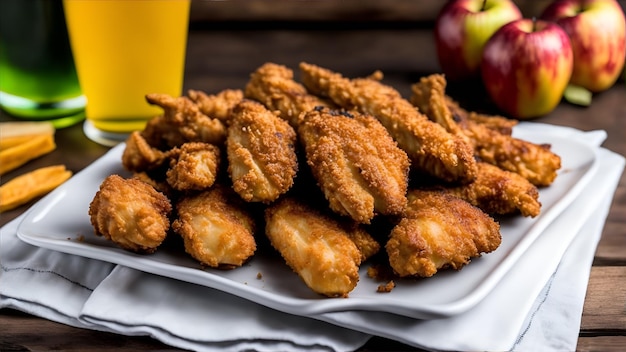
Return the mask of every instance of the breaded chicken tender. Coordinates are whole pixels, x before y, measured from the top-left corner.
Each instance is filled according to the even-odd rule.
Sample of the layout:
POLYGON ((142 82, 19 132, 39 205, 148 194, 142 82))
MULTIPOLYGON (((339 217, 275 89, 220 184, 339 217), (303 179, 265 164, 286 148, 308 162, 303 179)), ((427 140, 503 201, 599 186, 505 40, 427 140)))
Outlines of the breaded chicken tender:
POLYGON ((241 266, 256 252, 256 242, 254 236, 255 224, 253 219, 242 203, 232 191, 225 186, 217 185, 208 190, 187 195, 176 204, 177 217, 172 223, 172 229, 183 238, 185 251, 202 264, 210 267, 222 269, 230 269, 241 266))
POLYGON ((537 144, 513 137, 508 133, 500 133, 502 127, 498 128, 481 123, 473 119, 464 119, 460 116, 468 114, 448 101, 445 94, 446 81, 443 75, 432 75, 423 78, 417 83, 413 85, 411 101, 430 118, 446 128, 449 132, 463 136, 473 147, 475 156, 480 160, 497 166, 505 170, 517 173, 537 186, 548 186, 554 181, 561 166, 561 158, 550 150, 550 145, 544 144, 537 144), (457 110, 450 110, 451 107, 457 110))
POLYGON ((197 90, 189 90, 188 93, 189 98, 196 103, 200 111, 204 114, 212 118, 218 119, 228 126, 232 108, 240 102, 243 98, 243 91, 238 89, 226 89, 213 95, 206 94, 205 92, 197 90))
POLYGON ((165 175, 163 175, 161 170, 157 170, 153 171, 134 172, 131 178, 137 179, 152 186, 156 190, 162 193, 169 199, 172 204, 178 195, 179 192, 172 188, 167 181, 165 175))
POLYGON ((100 187, 89 206, 90 221, 95 230, 96 234, 113 242, 123 249, 139 253, 153 253, 166 237, 170 226, 169 216, 172 209, 169 199, 149 185, 137 179, 126 179, 114 174, 109 176, 101 183, 100 187))
POLYGON ((217 179, 220 163, 220 149, 216 146, 208 143, 196 142, 187 142, 178 147, 174 148, 171 152, 170 166, 166 173, 166 181, 172 188, 178 191, 198 191, 207 189, 213 185, 217 179))
POLYGON ((328 102, 314 95, 310 94, 304 86, 294 80, 294 75, 292 70, 284 66, 273 63, 266 63, 252 73, 250 79, 245 88, 245 97, 259 101, 270 110, 275 110, 280 111, 281 118, 287 120, 293 128, 297 130, 301 113, 307 112, 319 106, 329 106, 328 102))
POLYGON ((528 217, 535 217, 539 215, 541 210, 541 204, 537 187, 521 176, 515 173, 509 171, 503 170, 496 166, 485 162, 477 162, 478 171, 476 181, 469 184, 445 188, 446 192, 451 193, 463 199, 486 212, 493 215, 498 214, 502 215, 519 213, 523 216, 528 217))
POLYGON ((411 94, 410 101, 432 120, 443 125, 447 129, 452 126, 445 120, 452 119, 452 124, 456 124, 463 129, 467 129, 467 124, 470 122, 476 123, 503 134, 511 135, 513 127, 518 124, 517 120, 497 115, 487 115, 463 109, 459 104, 446 94, 446 90, 447 82, 443 74, 432 74, 423 77, 416 83, 411 86, 411 94))
POLYGON ((317 108, 304 114, 298 132, 306 154, 306 159, 318 184, 329 203, 330 208, 338 214, 349 216, 358 223, 369 224, 377 213, 388 215, 400 215, 406 205, 406 196, 410 163, 406 153, 400 149, 379 121, 373 117, 356 112, 352 113, 322 108, 317 108))
POLYGON ((376 79, 382 78, 382 73, 370 78, 352 79, 344 78, 341 74, 310 64, 302 62, 300 66, 304 86, 313 94, 327 96, 338 105, 348 110, 357 109, 361 112, 376 117, 385 127, 401 148, 405 150, 412 162, 413 168, 447 182, 457 182, 466 183, 471 181, 475 178, 476 168, 471 146, 462 139, 448 132, 441 126, 431 121, 421 113, 407 100, 402 97, 398 91, 391 87, 383 84, 376 79))
POLYGON ((155 169, 160 167, 165 163, 168 158, 168 153, 152 147, 148 143, 143 137, 139 131, 133 131, 126 140, 126 144, 122 156, 122 164, 124 168, 132 172, 142 172, 155 169))
POLYGON ((500 226, 494 219, 477 208, 462 200, 451 195, 436 191, 412 190, 408 194, 409 202, 405 216, 391 231, 386 247, 390 264, 395 273, 401 277, 431 277, 438 271, 445 268, 459 270, 474 258, 497 249, 501 243, 500 226))
POLYGON ((361 255, 361 264, 375 255, 380 251, 381 245, 362 225, 351 220, 347 221, 341 221, 345 219, 338 219, 340 224, 347 234, 350 240, 354 242, 361 255))
POLYGON ((245 201, 254 202, 270 203, 289 190, 294 183, 298 168, 296 152, 296 133, 287 121, 280 118, 256 101, 244 100, 234 107, 228 130, 226 145, 228 163, 228 172, 233 184, 233 188, 245 201))
POLYGON ((164 150, 179 146, 186 142, 204 142, 219 145, 224 142, 226 135, 226 127, 219 119, 210 117, 202 113, 199 108, 192 100, 187 97, 172 97, 166 94, 151 93, 146 95, 146 100, 151 104, 159 106, 164 109, 164 114, 149 121, 141 134, 145 138, 149 145, 159 149, 164 150))
POLYGON ((483 114, 473 111, 468 111, 460 106, 456 101, 449 96, 445 94, 445 102, 455 121, 460 124, 464 124, 468 121, 481 125, 505 135, 511 135, 513 129, 519 122, 518 120, 512 119, 497 115, 489 115, 483 114))
POLYGON ((273 247, 282 255, 288 266, 296 272, 308 287, 317 293, 330 297, 347 297, 356 286, 359 279, 358 269, 361 262, 362 255, 343 227, 336 221, 314 208, 308 206, 290 197, 283 197, 268 206, 265 211, 265 219, 266 225, 265 232, 273 247))
POLYGON ((551 144, 537 144, 510 136, 502 134, 490 129, 477 124, 470 124, 470 128, 465 132, 475 144, 476 156, 482 161, 495 165, 502 169, 518 174, 526 179, 531 183, 539 187, 549 186, 556 178, 561 167, 561 160, 560 156, 551 151, 551 144))

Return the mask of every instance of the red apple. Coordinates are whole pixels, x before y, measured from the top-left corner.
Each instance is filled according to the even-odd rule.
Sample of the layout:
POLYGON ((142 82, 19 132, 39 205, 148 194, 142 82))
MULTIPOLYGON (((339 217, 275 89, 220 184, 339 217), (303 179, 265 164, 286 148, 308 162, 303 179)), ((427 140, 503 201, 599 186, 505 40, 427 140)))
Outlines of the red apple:
POLYGON ((454 0, 446 3, 438 14, 435 26, 435 42, 440 66, 448 79, 454 80, 479 77, 479 71, 481 56, 484 45, 494 32, 503 25, 514 20, 522 18, 522 14, 513 1, 507 0, 454 0))
POLYGON ((574 66, 571 83, 585 88, 593 92, 599 92, 607 89, 613 85, 620 76, 626 55, 626 22, 623 10, 616 0, 558 0, 551 3, 542 13, 541 18, 545 20, 554 21, 564 29, 570 37, 574 55, 574 66))
POLYGON ((484 47, 481 68, 482 79, 489 96, 499 108, 512 117, 520 119, 528 119, 544 115, 552 111, 560 101, 571 77, 573 66, 573 53, 569 38, 563 29, 554 23, 539 20, 519 19, 503 26, 491 37, 484 47))

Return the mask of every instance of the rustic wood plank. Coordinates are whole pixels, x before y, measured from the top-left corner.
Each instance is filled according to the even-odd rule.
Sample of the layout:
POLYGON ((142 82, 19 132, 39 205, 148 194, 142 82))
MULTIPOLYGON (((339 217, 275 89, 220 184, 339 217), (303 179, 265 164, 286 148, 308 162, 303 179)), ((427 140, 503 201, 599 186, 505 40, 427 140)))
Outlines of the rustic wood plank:
MULTIPOLYGON (((248 21, 252 20, 275 21, 285 20, 290 21, 387 21, 391 22, 404 21, 430 21, 434 20, 445 2, 440 0, 358 0, 324 1, 262 0, 232 0, 228 1, 192 1, 190 18, 192 22, 203 21, 248 21)), ((541 12, 550 4, 551 0, 514 0, 526 18, 540 16, 541 12)), ((626 6, 626 0, 617 0, 622 6, 626 6)))
POLYGON ((581 325, 581 330, 583 334, 591 334, 595 331, 621 331, 621 335, 626 334, 626 266, 594 266, 591 270, 586 299, 584 304, 581 325))
MULTIPOLYGON (((626 251, 623 249, 626 248, 626 171, 622 176, 621 181, 615 193, 613 201, 611 213, 608 217, 605 226, 603 236, 598 246, 596 254, 596 264, 601 265, 626 265, 626 251)), ((625 142, 626 144, 626 136, 623 136, 625 142)), ((622 147, 623 151, 626 147, 622 147)))
POLYGON ((576 352, 592 352, 596 351, 609 352, 623 352, 626 345, 626 336, 594 336, 592 337, 579 337, 576 352))
POLYGON ((38 318, 18 311, 3 309, 0 314, 0 351, 48 351, 52 350, 73 351, 93 351, 110 352, 123 350, 132 351, 157 351, 167 352, 182 351, 146 336, 128 336, 77 328, 62 324, 38 318))

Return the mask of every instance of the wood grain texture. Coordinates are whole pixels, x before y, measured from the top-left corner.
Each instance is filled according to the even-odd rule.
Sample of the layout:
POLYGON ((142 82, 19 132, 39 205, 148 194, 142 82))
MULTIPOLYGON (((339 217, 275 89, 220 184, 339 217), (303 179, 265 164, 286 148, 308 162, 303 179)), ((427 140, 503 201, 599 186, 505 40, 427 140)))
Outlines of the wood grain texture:
POLYGON ((613 332, 617 333, 621 331, 623 335, 626 330, 626 266, 594 266, 591 270, 586 299, 584 305, 581 326, 581 330, 585 333, 599 333, 600 331, 613 332))

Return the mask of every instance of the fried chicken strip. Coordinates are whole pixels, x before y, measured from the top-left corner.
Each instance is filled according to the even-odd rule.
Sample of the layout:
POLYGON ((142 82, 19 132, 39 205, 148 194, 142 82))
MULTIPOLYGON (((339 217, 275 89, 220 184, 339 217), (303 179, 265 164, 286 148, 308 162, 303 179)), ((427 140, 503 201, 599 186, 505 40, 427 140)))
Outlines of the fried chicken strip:
POLYGON ((97 235, 102 236, 126 250, 139 253, 153 253, 166 237, 170 226, 169 216, 172 209, 169 199, 149 185, 137 179, 125 179, 118 175, 113 174, 104 179, 89 206, 90 221, 97 235))
POLYGON ((519 122, 518 120, 506 118, 502 116, 481 114, 474 111, 468 111, 460 106, 456 101, 449 96, 445 94, 445 103, 452 114, 455 121, 460 124, 464 123, 466 121, 470 121, 505 135, 511 135, 513 129, 519 122))
POLYGON ((180 146, 172 149, 170 153, 171 156, 169 168, 166 172, 166 181, 172 188, 178 191, 198 191, 207 189, 213 185, 217 179, 220 163, 220 149, 216 146, 208 143, 196 142, 186 142, 180 146))
POLYGON ((215 94, 208 94, 202 91, 196 90, 189 90, 188 95, 191 100, 195 102, 199 109, 203 114, 212 118, 218 119, 228 126, 232 108, 240 102, 243 98, 243 91, 238 89, 226 89, 215 94))
POLYGON ((462 200, 451 195, 436 191, 410 190, 408 196, 409 200, 406 215, 392 230, 386 246, 390 264, 395 273, 402 277, 430 277, 443 268, 450 268, 458 270, 469 263, 471 259, 495 250, 501 245, 501 237, 499 224, 492 218, 477 208, 462 200))
POLYGON ((332 210, 339 214, 348 216, 357 222, 368 224, 377 213, 388 215, 400 215, 406 205, 406 193, 408 185, 409 160, 405 152, 401 150, 378 120, 373 117, 358 113, 349 113, 320 107, 304 114, 298 132, 305 149, 307 163, 310 167, 332 210))
POLYGON ((270 203, 289 190, 294 183, 298 168, 296 152, 296 133, 287 121, 280 118, 256 101, 244 100, 234 107, 226 141, 226 147, 228 162, 228 172, 232 181, 234 190, 245 200, 249 202, 257 202, 270 203))
POLYGON ((421 113, 407 100, 401 97, 400 93, 393 88, 383 84, 374 78, 348 79, 339 74, 317 66, 302 62, 300 66, 304 86, 314 94, 328 97, 338 105, 348 110, 356 109, 363 113, 376 117, 385 127, 401 148, 405 150, 412 162, 412 167, 448 182, 469 182, 475 178, 476 166, 471 147, 462 139, 449 133, 441 126, 431 121, 421 113))
POLYGON ((255 222, 236 195, 228 187, 216 184, 211 189, 183 197, 176 205, 177 218, 172 222, 172 229, 183 238, 185 251, 202 264, 211 267, 222 269, 231 269, 242 265, 256 252, 256 242, 254 238, 255 222))
POLYGON ((354 242, 350 239, 346 229, 330 217, 290 197, 283 197, 273 203, 265 209, 266 234, 272 245, 282 256, 289 267, 297 273, 307 286, 317 293, 330 297, 346 297, 357 285, 359 278, 358 268, 361 262, 361 254, 354 242))
POLYGON ((146 100, 151 104, 162 107, 164 111, 163 115, 151 119, 141 133, 149 145, 159 149, 164 150, 179 146, 186 142, 203 142, 217 145, 221 145, 224 141, 226 137, 226 126, 218 119, 209 117, 201 112, 199 108, 192 100, 187 97, 172 97, 166 94, 151 93, 146 95, 146 100))
POLYGON ((338 220, 351 241, 355 244, 360 253, 360 260, 362 264, 364 262, 379 252, 381 246, 380 244, 362 225, 352 221, 347 222, 338 220))
POLYGON ((450 187, 446 187, 445 191, 455 195, 465 200, 475 206, 490 214, 510 214, 521 213, 522 216, 529 217, 536 217, 541 212, 541 204, 537 187, 521 176, 515 173, 509 171, 503 170, 496 166, 485 162, 477 162, 478 172, 477 177, 474 182, 464 185, 450 187))
POLYGON ((270 110, 279 110, 281 118, 287 120, 292 127, 297 130, 301 113, 307 112, 319 106, 329 106, 328 102, 314 95, 310 94, 304 86, 294 80, 294 75, 292 70, 284 66, 273 63, 266 63, 261 66, 251 74, 250 79, 245 88, 244 94, 246 98, 257 100, 263 104, 270 110))
POLYGON ((126 144, 122 156, 122 164, 124 168, 132 172, 142 172, 155 169, 160 167, 168 160, 168 153, 152 147, 148 143, 139 131, 135 131, 130 134, 126 140, 126 144))
POLYGON ((527 179, 536 186, 548 186, 554 181, 561 166, 561 160, 559 156, 552 152, 548 144, 536 144, 528 141, 513 137, 509 134, 501 133, 499 130, 473 119, 458 117, 464 115, 464 111, 450 110, 450 105, 445 94, 446 81, 443 75, 432 75, 423 78, 417 83, 412 86, 411 102, 414 104, 430 118, 444 127, 450 132, 464 137, 473 147, 476 157, 501 168, 518 174, 527 179))

